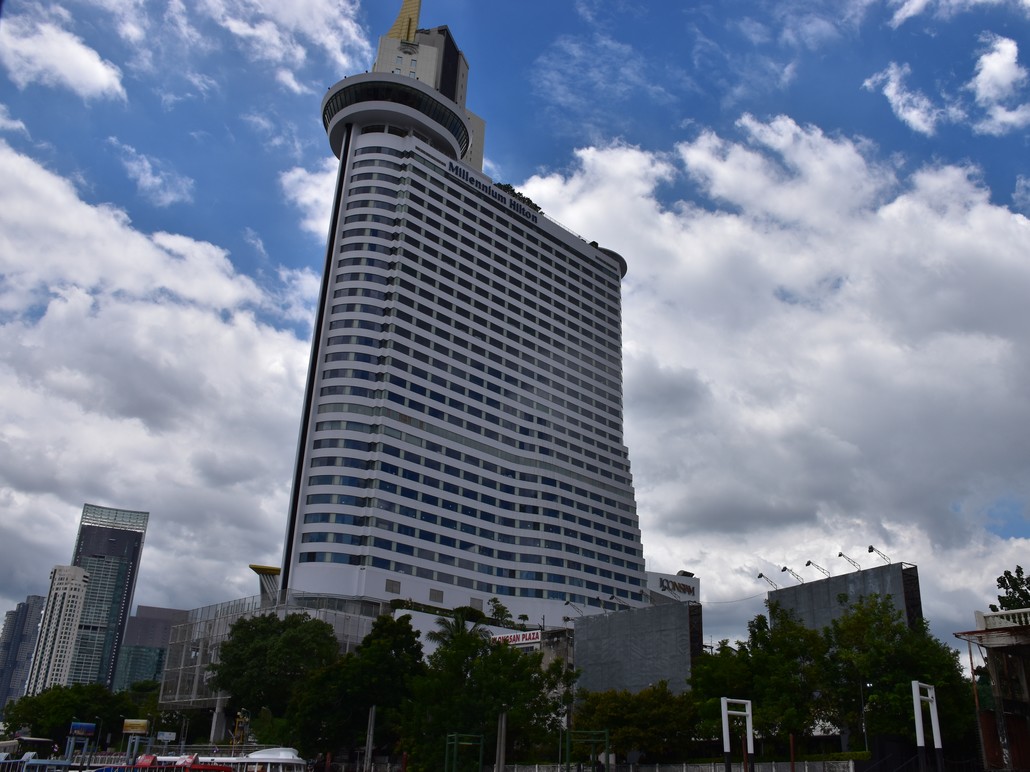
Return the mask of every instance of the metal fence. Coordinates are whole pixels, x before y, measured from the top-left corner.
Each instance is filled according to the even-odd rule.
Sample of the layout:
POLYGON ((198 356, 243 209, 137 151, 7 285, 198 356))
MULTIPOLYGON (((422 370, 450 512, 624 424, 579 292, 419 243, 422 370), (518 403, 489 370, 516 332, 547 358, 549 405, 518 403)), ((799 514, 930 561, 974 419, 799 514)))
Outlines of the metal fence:
MULTIPOLYGON (((725 772, 725 762, 704 763, 652 764, 618 764, 610 766, 606 772, 725 772)), ((793 766, 793 772, 856 772, 854 761, 796 761, 793 766)), ((504 772, 565 772, 566 768, 564 764, 514 764, 505 766, 504 772)), ((748 767, 747 772, 791 772, 792 768, 790 761, 778 762, 755 762, 748 767)), ((333 762, 330 766, 330 772, 362 772, 363 764, 333 762)), ((371 764, 371 772, 401 772, 400 764, 380 762, 371 764)), ((570 768, 571 772, 590 772, 589 765, 571 764, 570 768)), ((740 762, 733 762, 731 766, 731 772, 745 772, 744 767, 740 762)), ((486 765, 481 772, 494 772, 494 765, 486 765)))
MULTIPOLYGON (((793 767, 794 772, 855 772, 854 761, 796 761, 792 766, 790 762, 755 762, 748 766, 748 772, 791 772, 793 767)), ((652 764, 618 764, 610 766, 606 772, 725 772, 725 762, 704 763, 652 764)), ((552 765, 507 765, 504 772, 564 772, 565 765, 550 764, 552 765)), ((733 762, 730 768, 732 772, 744 772, 744 765, 739 762, 733 762)), ((572 772, 581 772, 574 763, 571 767, 572 772)))
POLYGON ((66 772, 70 769, 71 765, 67 760, 61 759, 40 759, 36 758, 30 759, 19 758, 17 759, 11 759, 0 762, 0 772, 66 772))

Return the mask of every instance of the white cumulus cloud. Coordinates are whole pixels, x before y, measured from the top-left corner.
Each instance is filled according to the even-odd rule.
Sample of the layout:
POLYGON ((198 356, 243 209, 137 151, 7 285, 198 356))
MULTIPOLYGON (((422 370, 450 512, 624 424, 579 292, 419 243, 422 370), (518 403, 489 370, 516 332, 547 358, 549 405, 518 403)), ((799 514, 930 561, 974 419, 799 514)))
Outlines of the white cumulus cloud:
POLYGON ((280 284, 267 291, 235 271, 224 249, 180 234, 140 232, 120 210, 86 203, 68 182, 0 142, 0 331, 0 498, 6 514, 0 525, 6 556, 0 568, 0 587, 36 586, 50 564, 67 563, 82 502, 150 510, 151 519, 140 579, 144 604, 186 607, 255 593, 246 562, 277 563, 309 342, 297 338, 279 312, 295 317, 313 302, 313 284, 306 272, 282 271, 280 284), (226 545, 246 559, 226 561, 226 545), (260 318, 282 319, 282 329, 260 318))
POLYGON ((107 140, 119 153, 122 163, 129 177, 136 183, 139 193, 146 199, 158 207, 165 207, 174 204, 191 202, 194 181, 187 176, 179 174, 168 168, 166 163, 141 153, 134 148, 124 144, 112 137, 107 140))
POLYGON ((5 16, 0 27, 0 60, 12 81, 21 89, 37 84, 68 89, 84 99, 114 99, 125 100, 127 96, 122 83, 120 68, 105 59, 62 25, 66 20, 64 15, 56 12, 45 18, 36 18, 28 14, 5 16))
POLYGON ((9 109, 6 105, 0 103, 0 131, 16 132, 28 135, 28 130, 23 121, 11 117, 9 109))
POLYGON ((1014 95, 1019 87, 1027 81, 1027 70, 1018 64, 1018 46, 1014 40, 998 36, 988 36, 989 48, 977 59, 976 74, 972 81, 971 86, 979 103, 988 104, 1005 100, 1014 95))
POLYGON ((323 160, 321 167, 313 171, 298 166, 280 174, 280 184, 288 201, 301 211, 303 228, 315 237, 324 240, 328 232, 331 205, 334 195, 334 189, 339 163, 337 159, 331 157, 323 160))
POLYGON ((987 114, 973 127, 977 132, 993 135, 1001 135, 1030 125, 1030 102, 1019 103, 1020 92, 1028 80, 1027 70, 1018 63, 1018 45, 1013 39, 988 34, 985 38, 987 49, 978 57, 974 77, 967 86, 974 94, 977 103, 987 114))
POLYGON ((890 22, 892 27, 899 27, 906 21, 924 12, 931 4, 932 0, 891 0, 890 4, 896 8, 893 14, 890 22))
POLYGON ((275 66, 276 80, 289 90, 298 93, 304 89, 295 73, 306 61, 309 49, 313 48, 329 59, 340 73, 352 72, 366 65, 371 55, 371 48, 357 20, 360 3, 355 0, 296 0, 287 3, 274 0, 202 0, 196 7, 230 34, 252 59, 275 66))
POLYGON ((839 573, 848 569, 836 554, 861 555, 872 543, 894 559, 920 565, 925 610, 940 637, 969 626, 969 609, 983 608, 1000 570, 1019 561, 1030 540, 995 535, 991 513, 1002 501, 1030 502, 1030 443, 1022 429, 1030 419, 1029 261, 1030 220, 992 202, 974 167, 927 165, 901 177, 865 142, 829 135, 783 116, 765 122, 745 115, 731 137, 705 130, 670 157, 623 146, 583 149, 570 173, 531 178, 519 187, 551 216, 624 256, 630 266, 623 288, 627 436, 650 569, 694 571, 705 579, 706 630, 743 630, 766 590, 754 577, 787 565, 800 570, 808 559, 839 573), (690 178, 699 189, 702 204, 660 205, 657 190, 671 177, 690 178))
POLYGON ((937 125, 944 115, 944 111, 933 103, 931 99, 921 92, 907 88, 904 81, 911 73, 908 65, 891 62, 888 67, 864 80, 863 87, 871 91, 879 89, 887 99, 892 110, 898 118, 916 132, 927 135, 934 135, 937 125))
MULTIPOLYGON (((1030 14, 1030 0, 889 0, 889 6, 895 8, 891 18, 891 26, 897 28, 910 19, 923 14, 927 14, 946 19, 985 6, 1009 7, 1030 14)), ((869 0, 856 0, 866 5, 869 0)))

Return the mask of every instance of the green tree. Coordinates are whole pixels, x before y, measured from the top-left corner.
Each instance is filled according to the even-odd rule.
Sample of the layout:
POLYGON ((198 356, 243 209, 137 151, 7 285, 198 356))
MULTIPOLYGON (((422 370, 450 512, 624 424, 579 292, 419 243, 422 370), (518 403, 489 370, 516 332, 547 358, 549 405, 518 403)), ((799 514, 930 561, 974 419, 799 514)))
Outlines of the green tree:
POLYGON ((515 623, 510 611, 497 597, 491 597, 488 602, 490 610, 489 616, 493 623, 499 626, 513 628, 515 623))
POLYGON ((1024 576, 1024 572, 1021 566, 1017 565, 1014 571, 1006 570, 997 579, 997 588, 1003 592, 998 597, 998 604, 990 604, 990 610, 996 612, 1004 610, 1010 610, 1030 608, 1030 578, 1024 576))
POLYGON ((698 736, 706 738, 721 738, 721 698, 725 697, 740 700, 753 700, 754 691, 753 676, 750 659, 746 654, 744 642, 737 641, 736 648, 730 645, 728 639, 722 639, 712 652, 707 652, 692 660, 689 682, 694 703, 698 711, 698 736))
POLYGON ((486 749, 494 748, 498 716, 503 712, 507 715, 509 761, 528 757, 545 739, 557 742, 556 732, 565 713, 569 694, 575 675, 562 660, 553 661, 547 668, 542 668, 542 654, 523 652, 504 643, 492 645, 484 627, 463 609, 453 617, 437 619, 438 629, 427 634, 427 638, 439 645, 428 657, 428 671, 413 680, 413 697, 404 710, 401 747, 410 752, 412 768, 425 770, 438 766, 445 753, 445 737, 451 733, 483 735, 486 749))
POLYGON ((768 617, 760 614, 748 624, 749 636, 742 650, 751 673, 754 727, 756 732, 767 742, 766 751, 774 750, 767 745, 772 742, 780 752, 787 752, 791 734, 798 740, 812 734, 819 717, 815 699, 821 688, 820 680, 825 650, 824 640, 820 632, 806 627, 795 616, 775 604, 770 604, 768 617))
POLYGON ((414 678, 424 673, 426 668, 418 632, 413 629, 409 615, 396 619, 388 616, 378 618, 372 630, 355 652, 353 658, 356 672, 354 680, 355 690, 360 699, 360 709, 365 711, 375 705, 377 709, 377 730, 382 738, 376 744, 391 746, 397 737, 397 709, 410 699, 411 685, 414 678))
POLYGON ((502 190, 503 190, 535 211, 540 212, 542 208, 534 203, 529 197, 517 190, 509 183, 500 183, 495 186, 502 190))
POLYGON ((822 711, 824 718, 851 737, 861 738, 899 734, 914 738, 913 708, 911 682, 915 680, 935 687, 942 730, 955 744, 963 741, 975 730, 970 688, 963 675, 957 652, 931 636, 925 623, 916 629, 910 628, 888 597, 872 595, 853 604, 823 632, 828 652, 824 662, 822 711))
MULTIPOLYGON (((580 692, 576 706, 574 728, 581 731, 595 731, 608 730, 612 753, 624 760, 636 753, 640 760, 652 763, 681 761, 688 757, 696 726, 696 711, 689 693, 673 694, 664 680, 635 693, 624 690, 610 690, 602 692, 580 692)), ((572 752, 581 759, 586 759, 590 749, 577 746, 572 752)), ((593 748, 598 754, 601 748, 593 748)))
POLYGON ((305 755, 313 756, 319 752, 338 752, 364 745, 369 709, 376 705, 376 746, 392 750, 399 736, 398 709, 410 699, 412 679, 425 671, 419 633, 412 628, 409 615, 394 619, 386 614, 374 622, 372 630, 357 649, 323 668, 311 673, 297 692, 289 710, 288 719, 293 732, 291 739, 305 755))
POLYGON ((277 718, 284 716, 295 689, 309 673, 325 667, 338 658, 339 648, 332 626, 303 614, 289 614, 282 618, 271 613, 238 620, 232 625, 229 636, 219 649, 219 662, 211 665, 214 686, 229 693, 234 707, 247 710, 255 717, 264 709, 277 718))
POLYGON ((113 743, 121 736, 121 716, 144 718, 146 714, 138 714, 139 709, 127 692, 113 693, 102 684, 77 684, 70 686, 54 686, 34 696, 25 696, 8 705, 5 710, 5 724, 13 731, 27 729, 31 735, 53 739, 63 753, 70 724, 75 720, 98 724, 97 729, 105 735, 112 734, 113 743))
POLYGON ((786 752, 791 734, 799 740, 812 734, 820 715, 815 696, 820 693, 826 647, 821 632, 807 628, 792 614, 773 604, 768 608, 768 616, 760 614, 748 623, 748 640, 738 642, 735 649, 722 640, 714 653, 702 655, 692 663, 691 685, 694 699, 699 706, 704 734, 709 737, 721 737, 721 697, 751 701, 755 732, 764 742, 764 751, 786 752))
POLYGON ((450 616, 438 616, 435 622, 438 629, 427 632, 426 639, 432 643, 442 647, 446 647, 453 643, 480 643, 488 639, 489 633, 483 625, 486 619, 483 612, 468 606, 463 606, 454 609, 450 616))

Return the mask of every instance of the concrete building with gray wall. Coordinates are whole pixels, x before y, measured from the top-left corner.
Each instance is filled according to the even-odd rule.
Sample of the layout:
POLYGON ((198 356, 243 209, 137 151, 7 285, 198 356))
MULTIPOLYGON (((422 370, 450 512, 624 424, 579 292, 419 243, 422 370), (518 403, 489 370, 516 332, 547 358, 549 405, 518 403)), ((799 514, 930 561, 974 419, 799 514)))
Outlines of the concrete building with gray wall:
POLYGON ((892 563, 827 578, 776 589, 767 593, 769 601, 795 613, 806 627, 821 630, 843 614, 850 605, 861 599, 876 595, 890 598, 910 627, 915 630, 923 621, 921 598, 917 566, 906 563, 892 563))
POLYGON ((119 654, 113 688, 114 692, 128 690, 134 683, 145 681, 161 681, 167 654, 172 626, 187 622, 188 611, 140 605, 133 616, 128 618, 119 654))
POLYGON ((581 672, 577 686, 589 691, 624 690, 638 692, 661 681, 666 681, 672 693, 680 693, 686 690, 693 659, 701 654, 703 645, 701 605, 695 602, 667 603, 639 609, 629 609, 604 615, 583 616, 575 621, 575 665, 581 672))

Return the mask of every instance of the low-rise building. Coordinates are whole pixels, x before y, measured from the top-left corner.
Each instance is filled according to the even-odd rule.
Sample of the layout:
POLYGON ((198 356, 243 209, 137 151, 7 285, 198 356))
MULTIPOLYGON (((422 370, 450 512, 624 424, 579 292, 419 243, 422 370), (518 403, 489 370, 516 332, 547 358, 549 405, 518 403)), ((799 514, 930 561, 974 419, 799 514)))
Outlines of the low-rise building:
POLYGON ((884 565, 855 571, 814 581, 803 582, 796 585, 774 589, 768 593, 768 600, 795 614, 804 626, 820 631, 845 613, 848 607, 861 599, 876 595, 890 598, 895 607, 900 611, 910 628, 917 629, 923 624, 921 596, 917 566, 907 563, 891 563, 884 565))

